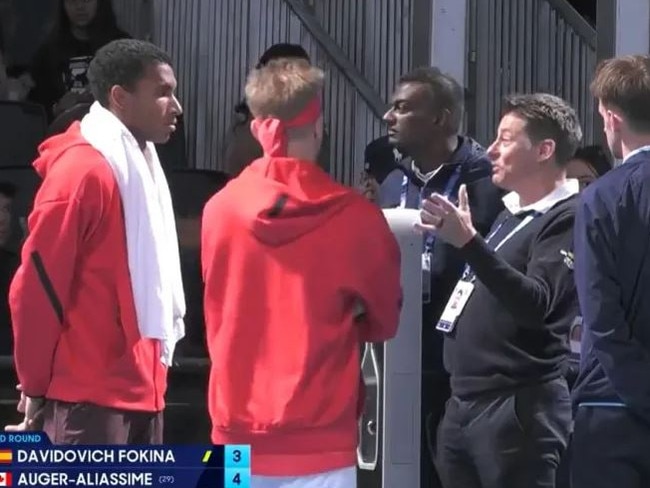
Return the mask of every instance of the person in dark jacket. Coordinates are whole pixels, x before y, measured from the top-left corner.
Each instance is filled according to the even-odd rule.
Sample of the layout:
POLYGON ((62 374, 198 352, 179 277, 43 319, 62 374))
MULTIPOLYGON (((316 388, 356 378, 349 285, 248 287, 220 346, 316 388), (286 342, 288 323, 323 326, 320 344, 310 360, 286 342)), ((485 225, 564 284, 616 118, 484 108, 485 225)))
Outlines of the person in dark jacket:
POLYGON ((567 340, 569 329, 579 312, 573 277, 572 241, 575 203, 579 188, 578 181, 566 179, 566 166, 583 135, 575 112, 564 100, 549 94, 511 95, 506 101, 496 140, 487 151, 494 164, 493 182, 509 192, 504 198, 506 208, 497 220, 486 239, 481 237, 472 223, 471 197, 463 185, 457 206, 438 192, 424 202, 420 228, 457 248, 468 264, 441 316, 436 328, 445 335, 444 360, 451 377, 452 394, 438 431, 436 464, 445 488, 538 488, 554 486, 556 469, 567 443, 571 424, 571 403, 564 371, 568 351, 567 340))
MULTIPOLYGON (((569 162, 567 168, 567 177, 578 180, 581 191, 609 171, 612 167, 611 159, 601 145, 592 145, 579 148, 569 162)), ((574 386, 579 373, 580 349, 580 340, 582 328, 582 317, 578 316, 572 325, 569 334, 569 342, 571 352, 565 375, 570 392, 574 386)), ((571 441, 558 468, 556 488, 567 488, 571 487, 570 478, 570 471, 572 444, 571 441)))
MULTIPOLYGON (((465 183, 472 198, 472 213, 475 227, 482 233, 486 233, 503 207, 501 200, 502 193, 491 181, 491 164, 483 148, 469 137, 459 134, 463 109, 463 91, 458 82, 435 67, 417 68, 401 77, 393 95, 390 110, 383 116, 388 128, 387 136, 369 144, 366 150, 366 172, 376 185, 376 203, 385 208, 394 207, 418 208, 422 199, 434 192, 446 193, 451 200, 456 200, 459 186, 465 183)), ((458 250, 442 241, 430 238, 424 243, 423 262, 422 415, 422 434, 421 477, 423 486, 431 486, 435 481, 435 473, 428 447, 448 394, 448 378, 442 364, 442 339, 433 326, 438 320, 455 284, 460 277, 465 263, 458 250)))
POLYGON ((612 167, 612 163, 608 155, 602 147, 598 145, 592 145, 579 148, 574 155, 567 167, 567 175, 571 178, 578 179, 582 190, 592 183, 598 178, 608 172, 612 167))
POLYGON ((184 286, 186 302, 186 313, 185 318, 186 334, 184 340, 178 343, 177 356, 190 357, 207 357, 207 350, 205 336, 203 298, 203 282, 201 273, 200 256, 201 215, 206 202, 226 185, 229 180, 227 173, 212 170, 190 169, 172 171, 167 175, 173 202, 178 236, 182 275, 184 286))
POLYGON ((58 15, 58 19, 49 37, 36 53, 31 69, 31 76, 35 84, 29 96, 30 100, 40 104, 45 108, 50 120, 79 103, 88 103, 93 101, 88 87, 87 72, 90 62, 98 49, 114 40, 129 36, 118 27, 111 0, 60 0, 58 15))
POLYGON ((16 192, 16 186, 9 182, 0 182, 0 300, 0 355, 11 355, 13 348, 13 339, 11 327, 11 321, 8 300, 9 285, 19 264, 18 256, 8 245, 11 237, 12 223, 12 205, 16 192))
MULTIPOLYGON (((15 101, 23 101, 33 86, 33 81, 28 73, 22 73, 18 76, 12 76, 11 69, 7 64, 6 53, 2 41, 2 26, 0 23, 0 101, 8 100, 15 101)), ((2 12, 0 8, 0 16, 2 12)))
MULTIPOLYGON (((604 149, 599 145, 592 145, 579 148, 569 162, 567 168, 567 177, 577 179, 580 185, 580 189, 583 190, 597 179, 607 173, 612 167, 612 163, 610 158, 604 149)), ((567 378, 570 389, 573 387, 579 371, 579 359, 580 341, 582 326, 582 317, 578 317, 575 324, 572 325, 569 338, 571 347, 571 354, 570 363, 567 370, 567 378)))
POLYGON ((624 161, 584 190, 577 214, 575 232, 576 282, 583 319, 580 371, 574 393, 576 410, 573 443, 572 481, 575 488, 644 488, 650 486, 650 301, 647 297, 650 289, 650 136, 650 57, 638 55, 610 59, 601 63, 591 86, 592 93, 598 100, 608 146, 615 157, 624 161))

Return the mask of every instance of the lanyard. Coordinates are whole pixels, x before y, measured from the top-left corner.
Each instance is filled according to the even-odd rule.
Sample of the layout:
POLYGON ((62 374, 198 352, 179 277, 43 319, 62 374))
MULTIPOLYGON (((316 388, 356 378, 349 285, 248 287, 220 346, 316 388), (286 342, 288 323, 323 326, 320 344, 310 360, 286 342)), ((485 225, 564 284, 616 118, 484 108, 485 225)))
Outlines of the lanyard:
MULTIPOLYGON (((460 178, 461 172, 461 165, 459 164, 450 176, 444 189, 443 194, 446 198, 449 198, 453 192, 460 178)), ((406 208, 409 183, 409 179, 406 173, 403 177, 402 182, 400 200, 400 208, 406 208)), ((433 248, 435 241, 435 237, 432 233, 428 233, 425 242, 425 252, 430 252, 433 248)), ((421 207, 423 199, 423 194, 426 187, 426 183, 419 191, 419 196, 418 207, 421 207)))
MULTIPOLYGON (((446 198, 449 198, 453 192, 460 178, 461 169, 461 165, 459 164, 450 176, 444 189, 443 194, 446 198)), ((400 208, 406 208, 409 184, 409 177, 405 174, 402 180, 400 199, 400 208)), ((423 193, 427 183, 420 189, 418 206, 420 207, 423 199, 423 193)))
MULTIPOLYGON (((543 215, 542 213, 536 212, 528 215, 511 231, 502 239, 499 242, 493 249, 494 252, 498 251, 501 247, 517 233, 520 231, 537 217, 543 215)), ((466 266, 462 276, 462 281, 474 282, 476 278, 475 274, 470 269, 469 265, 466 266)), ((510 217, 504 219, 490 235, 486 238, 486 242, 489 244, 496 234, 500 231, 503 226, 510 218, 510 217)))

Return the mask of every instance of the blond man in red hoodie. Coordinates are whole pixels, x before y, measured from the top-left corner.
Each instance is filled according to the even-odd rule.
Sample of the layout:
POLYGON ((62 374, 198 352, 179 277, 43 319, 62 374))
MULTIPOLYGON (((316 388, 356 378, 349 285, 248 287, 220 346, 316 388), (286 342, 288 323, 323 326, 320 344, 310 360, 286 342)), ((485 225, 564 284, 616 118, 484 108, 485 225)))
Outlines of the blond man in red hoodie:
POLYGON ((388 340, 396 334, 401 304, 399 248, 381 211, 355 191, 331 180, 315 162, 322 139, 323 126, 320 102, 324 73, 303 60, 276 60, 250 74, 246 87, 246 99, 253 115, 252 131, 265 153, 209 201, 204 210, 202 232, 202 264, 205 283, 205 309, 208 344, 212 365, 208 398, 212 425, 212 441, 216 444, 250 444, 252 448, 252 487, 306 487, 355 488, 356 480, 357 424, 360 400, 360 343, 388 340))

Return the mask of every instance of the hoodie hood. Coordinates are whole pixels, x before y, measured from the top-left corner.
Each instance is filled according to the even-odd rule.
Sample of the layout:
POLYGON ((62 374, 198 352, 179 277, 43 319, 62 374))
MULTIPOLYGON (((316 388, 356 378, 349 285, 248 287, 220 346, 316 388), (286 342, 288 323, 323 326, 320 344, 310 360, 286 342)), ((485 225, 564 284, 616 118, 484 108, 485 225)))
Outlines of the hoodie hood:
POLYGON ((459 145, 457 149, 453 154, 448 164, 453 165, 459 164, 462 165, 463 182, 467 184, 483 178, 488 177, 492 174, 492 163, 486 152, 485 148, 473 139, 467 136, 459 136, 459 145))
POLYGON ((81 134, 79 122, 74 122, 69 129, 62 133, 51 137, 42 142, 38 149, 39 155, 33 164, 34 168, 41 178, 45 178, 46 174, 49 172, 59 159, 62 154, 72 147, 82 145, 90 146, 88 142, 81 134))
POLYGON ((321 169, 314 163, 291 158, 267 157, 256 160, 247 167, 238 178, 229 183, 230 191, 238 195, 229 199, 236 206, 235 211, 259 241, 271 246, 279 246, 291 242, 312 231, 331 218, 359 196, 354 191, 335 182, 321 169))
POLYGON ((489 158, 486 153, 486 149, 476 141, 470 137, 466 136, 459 136, 459 146, 452 156, 450 163, 464 163, 469 165, 476 164, 482 165, 486 162, 490 162, 489 158))

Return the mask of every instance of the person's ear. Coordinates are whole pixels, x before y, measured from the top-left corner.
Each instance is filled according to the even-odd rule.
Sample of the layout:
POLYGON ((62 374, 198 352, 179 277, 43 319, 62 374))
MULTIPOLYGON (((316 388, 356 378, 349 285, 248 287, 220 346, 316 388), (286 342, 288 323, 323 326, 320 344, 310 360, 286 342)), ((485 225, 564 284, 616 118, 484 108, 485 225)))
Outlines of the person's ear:
POLYGON ((553 157, 555 153, 556 147, 556 142, 551 139, 545 139, 538 143, 537 146, 538 161, 545 161, 553 157))
POLYGON ((607 114, 609 121, 609 125, 611 129, 614 133, 620 133, 622 129, 625 124, 625 122, 621 116, 617 113, 611 110, 607 110, 607 114))
POLYGON ((114 85, 109 92, 109 101, 111 105, 122 111, 126 109, 129 105, 129 102, 132 96, 132 94, 123 87, 119 85, 114 85))

